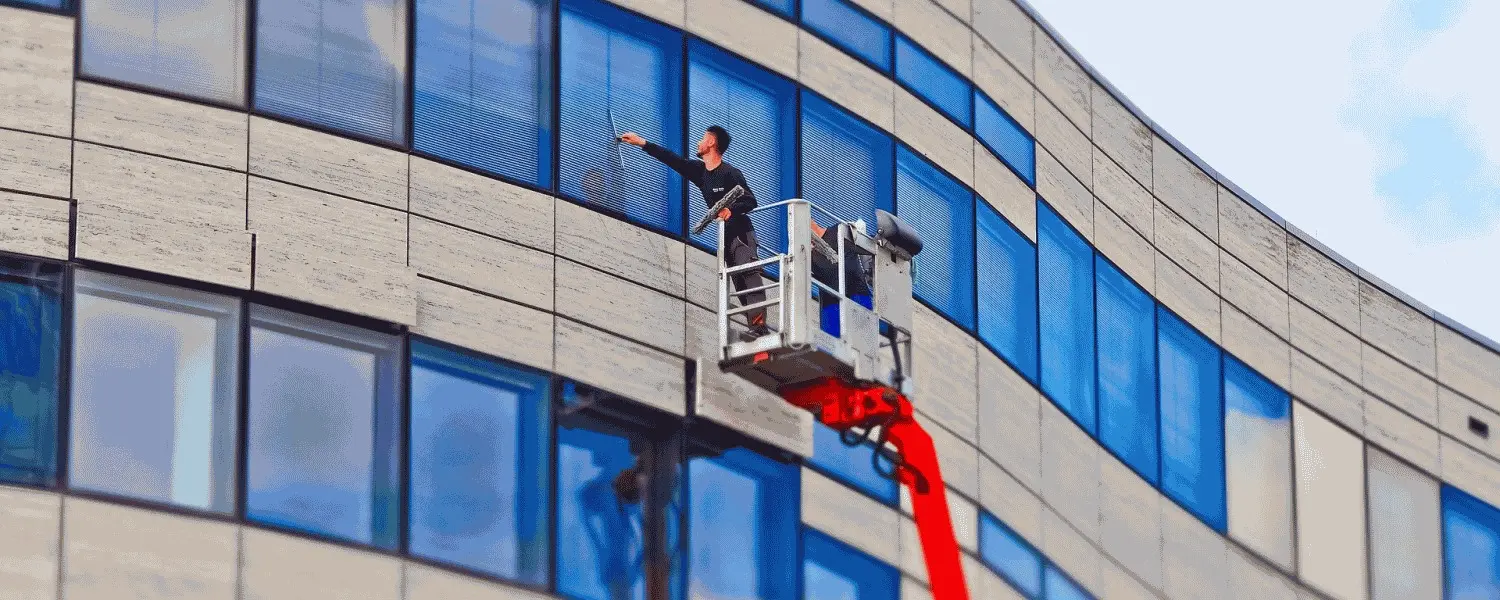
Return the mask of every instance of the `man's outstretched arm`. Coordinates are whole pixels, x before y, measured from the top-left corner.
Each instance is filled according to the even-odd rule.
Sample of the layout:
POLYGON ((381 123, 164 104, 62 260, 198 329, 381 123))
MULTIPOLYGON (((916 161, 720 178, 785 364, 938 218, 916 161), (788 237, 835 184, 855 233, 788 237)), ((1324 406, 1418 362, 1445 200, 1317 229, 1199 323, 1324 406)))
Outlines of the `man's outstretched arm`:
POLYGON ((620 135, 620 141, 641 147, 647 154, 667 165, 682 176, 690 180, 696 180, 702 170, 702 166, 700 162, 686 159, 661 146, 647 141, 637 134, 631 132, 620 135))

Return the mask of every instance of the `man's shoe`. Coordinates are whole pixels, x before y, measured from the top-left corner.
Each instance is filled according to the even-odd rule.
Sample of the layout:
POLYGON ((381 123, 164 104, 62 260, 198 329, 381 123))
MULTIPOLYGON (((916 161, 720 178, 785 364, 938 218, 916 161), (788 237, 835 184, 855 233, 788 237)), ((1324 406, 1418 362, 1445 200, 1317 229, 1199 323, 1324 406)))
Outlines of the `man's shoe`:
POLYGON ((752 326, 740 334, 741 341, 746 342, 753 341, 771 333, 770 328, 764 324, 752 326))

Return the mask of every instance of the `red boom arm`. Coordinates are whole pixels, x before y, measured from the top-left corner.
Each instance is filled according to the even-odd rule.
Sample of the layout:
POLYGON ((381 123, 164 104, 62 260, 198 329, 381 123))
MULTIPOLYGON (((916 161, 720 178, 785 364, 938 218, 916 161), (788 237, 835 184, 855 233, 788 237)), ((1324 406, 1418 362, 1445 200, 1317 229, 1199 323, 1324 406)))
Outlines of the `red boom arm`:
POLYGON ((934 600, 968 600, 969 596, 960 560, 960 552, 954 535, 945 489, 931 436, 914 420, 911 404, 904 395, 885 387, 850 384, 831 377, 816 382, 782 391, 783 398, 793 405, 814 411, 820 421, 839 431, 884 426, 883 437, 894 446, 900 457, 896 470, 897 479, 908 488, 912 496, 914 513, 934 600))

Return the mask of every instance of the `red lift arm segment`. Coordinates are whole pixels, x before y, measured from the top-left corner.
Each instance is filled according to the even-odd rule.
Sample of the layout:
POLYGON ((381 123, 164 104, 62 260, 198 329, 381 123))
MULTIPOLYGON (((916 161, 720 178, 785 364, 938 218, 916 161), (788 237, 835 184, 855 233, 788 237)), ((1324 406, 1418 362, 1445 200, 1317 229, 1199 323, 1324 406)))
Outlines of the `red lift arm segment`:
POLYGON ((821 422, 840 432, 855 428, 883 427, 882 438, 894 446, 900 458, 896 466, 896 477, 911 493, 915 518, 934 600, 968 600, 969 596, 946 498, 946 490, 931 437, 914 419, 911 404, 905 396, 889 388, 872 384, 852 384, 833 378, 823 378, 812 383, 782 390, 782 397, 794 406, 813 411, 821 422))

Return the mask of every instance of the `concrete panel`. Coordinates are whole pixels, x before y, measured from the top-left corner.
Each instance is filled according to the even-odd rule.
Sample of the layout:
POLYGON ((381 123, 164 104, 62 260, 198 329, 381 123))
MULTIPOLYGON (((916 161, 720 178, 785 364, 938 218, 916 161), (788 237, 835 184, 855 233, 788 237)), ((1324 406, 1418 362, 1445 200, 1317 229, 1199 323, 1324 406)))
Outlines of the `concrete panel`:
POLYGON ((761 389, 735 375, 723 373, 717 366, 716 313, 689 305, 686 309, 686 355, 697 362, 697 386, 693 397, 696 415, 727 425, 772 444, 803 456, 811 456, 813 452, 813 418, 810 412, 797 409, 776 395, 761 389))
POLYGON ((716 286, 717 282, 717 256, 687 245, 685 252, 686 301, 709 311, 716 312, 718 299, 716 286))
POLYGON ((1287 233, 1271 219, 1224 187, 1218 186, 1219 208, 1219 243, 1227 250, 1278 287, 1285 289, 1287 285, 1287 233))
MULTIPOLYGON (((1030 81, 983 38, 984 33, 976 31, 973 35, 973 83, 1024 129, 1029 132, 1035 132, 1036 93, 1030 81)), ((987 1, 1008 3, 1010 0, 976 0, 976 4, 987 1)))
POLYGON ((1034 543, 1042 538, 1041 512, 1043 503, 1035 494, 998 465, 986 459, 981 459, 980 463, 981 494, 980 505, 1022 537, 1034 543))
POLYGON ((397 558, 245 527, 242 542, 243 561, 241 580, 243 600, 395 600, 401 596, 401 562, 397 558))
POLYGON ((962 15, 966 21, 970 13, 969 0, 900 0, 894 4, 894 19, 892 23, 896 28, 962 76, 969 79, 973 62, 971 33, 966 23, 953 15, 962 15))
POLYGON ((1093 216, 1094 200, 1089 190, 1049 153, 1038 144, 1037 149, 1037 192, 1062 218, 1076 229, 1092 244, 1093 216))
POLYGON ((934 163, 965 185, 973 185, 974 155, 972 136, 905 89, 897 88, 894 92, 896 112, 894 133, 914 150, 934 163))
POLYGON ((1369 391, 1427 423, 1436 423, 1438 410, 1437 383, 1368 344, 1362 344, 1363 370, 1363 385, 1369 391))
POLYGON ((915 414, 916 419, 931 436, 938 456, 939 464, 945 483, 962 494, 971 497, 979 498, 979 454, 977 449, 942 427, 920 412, 915 414))
POLYGON ((975 141, 975 190, 983 200, 998 211, 1028 238, 1034 242, 1036 234, 1036 193, 987 149, 981 144, 975 141))
POLYGON ((71 600, 111 600, 127 598, 235 599, 238 563, 239 527, 230 523, 178 516, 150 510, 68 497, 64 502, 63 596, 71 600))
POLYGON ((875 16, 887 23, 894 21, 894 0, 852 0, 853 4, 865 9, 875 16))
POLYGON ((555 259, 551 254, 417 216, 411 216, 409 237, 410 264, 418 273, 518 302, 547 310, 552 310, 554 295, 553 272, 555 259))
POLYGON ((983 598, 987 600, 1026 600, 1019 592, 1003 579, 978 560, 968 555, 963 555, 963 566, 969 593, 971 598, 983 598))
POLYGON ((1357 337, 1299 301, 1293 300, 1289 302, 1290 316, 1290 340, 1294 346, 1319 360, 1337 372, 1351 379, 1358 380, 1362 378, 1362 361, 1359 341, 1357 337))
POLYGON ((86 82, 77 84, 75 135, 78 139, 243 171, 248 167, 248 115, 244 113, 86 82))
POLYGON ((1136 578, 1122 567, 1112 562, 1105 562, 1102 566, 1102 597, 1111 600, 1158 600, 1160 596, 1136 578))
POLYGON ((1221 300, 1219 296, 1161 253, 1156 252, 1156 287, 1155 294, 1158 300, 1199 331, 1216 343, 1220 342, 1221 320, 1220 314, 1221 300))
POLYGON ((561 375, 674 414, 685 414, 686 398, 684 362, 681 358, 567 319, 557 318, 555 326, 555 370, 561 375))
POLYGON ((802 509, 802 522, 828 535, 836 538, 890 565, 902 565, 899 544, 900 515, 897 511, 807 468, 803 468, 801 487, 802 509))
POLYGON ((1288 235, 1288 288, 1292 296, 1350 331, 1360 331, 1360 303, 1359 284, 1355 275, 1316 249, 1288 235))
POLYGON ((1152 188, 1155 195, 1200 231, 1216 241, 1218 233, 1217 183, 1210 177, 1160 137, 1153 137, 1153 167, 1152 188))
POLYGON ((1221 250, 1219 254, 1220 268, 1220 291, 1224 299, 1242 310, 1249 316, 1283 340, 1290 339, 1288 295, 1230 253, 1221 250))
POLYGON ((0 129, 0 188, 23 192, 60 197, 69 197, 72 153, 71 140, 24 132, 0 129))
POLYGON ((610 2, 680 29, 684 27, 685 15, 685 5, 684 0, 609 0, 610 2))
POLYGON ((74 197, 78 200, 76 256, 239 288, 250 287, 250 237, 245 231, 245 174, 131 152, 78 143, 75 158, 74 197))
POLYGON ((12 128, 67 137, 72 132, 74 72, 74 18, 11 7, 0 7, 0 127, 12 128))
POLYGON ((904 577, 901 579, 900 600, 934 600, 931 592, 926 585, 910 578, 904 577))
POLYGON ((1360 438, 1298 403, 1293 404, 1294 448, 1296 479, 1296 515, 1298 550, 1298 572, 1304 582, 1335 598, 1352 600, 1366 597, 1368 579, 1366 572, 1366 521, 1364 444, 1360 438))
POLYGON ((1084 431, 1078 427, 1049 402, 1042 405, 1042 462, 1043 498, 1090 540, 1100 540, 1100 492, 1102 448, 1084 431))
POLYGON ((1436 376, 1435 323, 1400 300, 1366 282, 1360 281, 1361 337, 1430 377, 1436 376))
POLYGON ((1500 355, 1478 344, 1459 333, 1439 325, 1436 330, 1437 368, 1439 381, 1479 401, 1493 410, 1500 410, 1500 355))
POLYGON ((1038 30, 1035 36, 1035 77, 1038 91, 1047 98, 1086 136, 1091 136, 1092 118, 1092 82, 1089 76, 1083 69, 1059 44, 1043 31, 1038 30))
MULTIPOLYGON (((1071 122, 1052 104, 1038 96, 1037 108, 1036 142, 1044 147, 1064 166, 1068 169, 1084 188, 1091 189, 1093 184, 1093 147, 1086 134, 1071 122)), ((1038 170, 1040 173, 1040 156, 1042 152, 1038 150, 1038 170)))
POLYGON ((685 294, 685 260, 683 243, 563 200, 556 200, 556 253, 560 256, 607 272, 679 298, 685 294))
POLYGON ((1283 389, 1289 389, 1291 385, 1291 346, 1229 303, 1225 301, 1222 305, 1222 345, 1225 350, 1283 389))
POLYGON ((58 576, 60 549, 60 516, 61 497, 53 493, 6 487, 0 487, 0 530, 6 531, 6 543, 0 546, 0 590, 4 590, 6 597, 18 600, 52 600, 58 597, 58 576))
POLYGON ((1153 135, 1151 130, 1101 85, 1091 82, 1092 98, 1092 125, 1091 136, 1095 144, 1136 181, 1149 185, 1152 180, 1153 135))
POLYGON ((1446 388, 1440 388, 1439 393, 1440 404, 1438 424, 1443 433, 1483 452, 1494 458, 1500 459, 1500 414, 1490 410, 1446 388), (1488 428, 1488 436, 1482 436, 1470 429, 1471 419, 1488 428))
POLYGON ((683 301, 569 260, 557 260, 556 293, 558 313, 602 329, 674 354, 682 355, 685 335, 683 301))
POLYGON ((1213 240, 1201 233, 1164 203, 1157 202, 1155 213, 1154 245, 1181 267, 1211 290, 1217 291, 1219 287, 1219 250, 1213 240))
POLYGON ((1285 575, 1250 552, 1237 547, 1231 547, 1228 556, 1230 572, 1230 585, 1233 600, 1297 600, 1297 593, 1293 583, 1285 575))
POLYGON ((1162 494, 1124 464, 1110 456, 1101 458, 1101 475, 1099 483, 1101 502, 1101 545, 1104 551, 1152 587, 1160 588, 1163 584, 1162 494))
POLYGON ((1154 292, 1156 280, 1154 257, 1156 253, 1150 242, 1127 224, 1123 219, 1101 201, 1096 199, 1094 213, 1094 244, 1097 250, 1118 267, 1136 283, 1149 293, 1154 292))
POLYGON ((1102 202, 1108 206, 1141 235, 1149 239, 1154 238, 1155 206, 1157 202, 1147 189, 1129 175, 1118 165, 1100 150, 1096 148, 1093 152, 1094 160, 1094 182, 1093 191, 1102 202))
POLYGON ((448 600, 461 598, 467 600, 546 600, 552 597, 542 593, 468 577, 421 564, 407 562, 405 566, 404 593, 405 600, 448 600))
POLYGON ((1354 383, 1340 376, 1302 352, 1292 350, 1292 380, 1291 393, 1345 426, 1357 431, 1363 430, 1365 406, 1378 401, 1354 383))
POLYGON ((552 251, 554 238, 554 200, 550 196, 479 175, 413 156, 410 167, 410 211, 417 214, 541 250, 552 251))
POLYGON ((1034 41, 1036 25, 1013 0, 972 0, 972 21, 974 30, 1021 73, 1028 78, 1032 78, 1034 73, 1034 41))
POLYGON ((402 210, 408 209, 408 156, 404 153, 337 136, 258 117, 250 117, 250 150, 249 173, 402 210))
MULTIPOLYGON (((1365 425, 1362 434, 1369 442, 1431 473, 1439 473, 1441 468, 1439 455, 1440 437, 1438 430, 1413 418, 1384 402, 1373 399, 1365 404, 1365 425)), ((1467 431, 1466 417, 1460 424, 1467 431)))
POLYGON ((1229 552, 1226 540, 1189 513, 1170 501, 1163 501, 1162 505, 1164 550, 1164 590, 1167 597, 1184 599, 1203 598, 1229 598, 1229 552))
POLYGON ((895 85, 891 79, 858 61, 851 56, 806 31, 799 33, 799 79, 802 84, 851 112, 890 132, 895 130, 894 94, 895 85))
POLYGON ((985 453, 1001 464, 1031 490, 1041 490, 1041 434, 1040 407, 1042 400, 1038 391, 1018 373, 987 349, 981 348, 979 352, 979 386, 978 409, 980 446, 985 453))
POLYGON ((423 278, 415 280, 416 316, 412 330, 414 334, 439 340, 545 370, 553 369, 554 315, 531 308, 423 278))
POLYGON ((0 251, 66 260, 69 256, 70 206, 68 201, 4 192, 0 192, 0 251))
POLYGON ((912 374, 916 384, 915 407, 971 444, 977 443, 977 359, 975 339, 924 306, 914 305, 912 374))
POLYGON ((791 22, 743 0, 686 0, 686 30, 792 79, 796 79, 798 71, 797 38, 800 30, 791 22))
POLYGON ((1043 508, 1043 542, 1040 547, 1044 555, 1080 585, 1098 598, 1100 583, 1101 565, 1106 560, 1095 546, 1078 532, 1059 513, 1043 508))
POLYGON ((1494 506, 1500 506, 1500 463, 1461 442, 1446 436, 1440 436, 1441 479, 1446 482, 1494 506))

